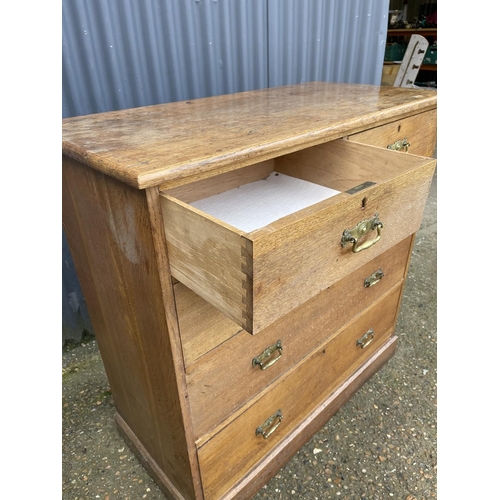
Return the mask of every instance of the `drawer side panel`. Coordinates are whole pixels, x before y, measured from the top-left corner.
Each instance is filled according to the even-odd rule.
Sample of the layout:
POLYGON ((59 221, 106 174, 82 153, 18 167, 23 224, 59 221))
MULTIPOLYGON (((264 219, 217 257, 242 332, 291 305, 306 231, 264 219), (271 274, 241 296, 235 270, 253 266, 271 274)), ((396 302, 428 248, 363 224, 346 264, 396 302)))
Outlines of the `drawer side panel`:
POLYGON ((195 210, 179 201, 166 196, 161 196, 165 232, 172 276, 180 281, 243 327, 250 328, 252 313, 252 245, 246 238, 209 218, 201 215, 195 210))

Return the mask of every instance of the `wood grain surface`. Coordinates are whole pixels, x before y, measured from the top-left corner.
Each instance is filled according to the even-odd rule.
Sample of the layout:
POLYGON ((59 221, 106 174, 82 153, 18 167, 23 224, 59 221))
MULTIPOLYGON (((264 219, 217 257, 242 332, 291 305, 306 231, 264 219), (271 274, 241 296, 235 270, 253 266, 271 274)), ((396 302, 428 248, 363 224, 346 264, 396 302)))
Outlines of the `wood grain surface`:
POLYGON ((165 226, 166 237, 172 276, 190 288, 241 326, 251 331, 252 327, 252 295, 251 284, 252 266, 246 249, 252 250, 248 240, 243 233, 184 203, 169 196, 161 196, 161 201, 165 226))
POLYGON ((195 491, 200 492, 199 476, 183 408, 185 398, 182 392, 183 363, 181 354, 174 357, 176 346, 172 344, 169 326, 173 318, 168 319, 164 301, 165 291, 158 267, 159 257, 155 249, 155 232, 145 192, 134 189, 114 179, 87 167, 68 157, 63 157, 63 223, 89 312, 117 411, 120 416, 178 491, 186 498, 195 498, 195 491))
MULTIPOLYGON (((192 306, 189 310, 181 300, 177 301, 187 316, 193 316, 193 321, 180 317, 179 321, 187 326, 181 332, 185 353, 191 360, 194 356, 190 352, 196 345, 197 351, 206 350, 206 355, 199 358, 193 363, 186 366, 189 396, 196 439, 198 445, 210 438, 220 426, 224 426, 238 415, 249 401, 345 324, 403 279, 410 247, 411 236, 291 312, 255 336, 243 331, 217 347, 210 350, 212 333, 216 334, 211 315, 206 314, 203 320, 199 311, 201 305, 193 292, 186 291, 182 297, 184 301, 190 299, 192 306), (280 340, 283 347, 282 357, 265 371, 252 365, 252 359, 280 340), (364 285, 364 279, 380 268, 386 275, 374 286, 367 289, 364 285), (184 341, 185 337, 190 340, 189 345, 184 341), (199 318, 196 326, 194 318, 199 318)), ((221 313, 212 307, 212 313, 215 318, 221 313)), ((239 326, 233 323, 233 331, 238 331, 239 326)))
POLYGON ((272 173, 274 166, 274 161, 273 159, 244 167, 238 170, 226 172, 222 174, 179 186, 175 188, 162 190, 162 195, 166 195, 171 196, 184 202, 189 203, 224 192, 231 189, 239 187, 245 184, 265 178, 272 173))
POLYGON ((397 339, 393 334, 414 237, 419 225, 436 162, 429 157, 435 148, 437 95, 434 91, 365 85, 315 82, 63 119, 63 223, 96 336, 117 411, 116 421, 120 432, 168 498, 196 500, 248 499, 257 492, 360 386, 394 353, 397 339), (342 193, 247 234, 188 205, 193 201, 265 177, 273 170, 342 191, 342 193), (377 212, 384 225, 381 241, 358 254, 340 246, 341 233, 377 212), (282 358, 266 371, 252 365, 250 360, 279 339, 283 342, 282 358), (254 430, 280 407, 285 419, 268 440, 257 435, 254 430), (365 289, 360 282, 380 267, 388 274, 377 286, 365 289), (410 155, 387 150, 387 145, 405 137, 411 142, 410 155), (355 342, 371 327, 376 339, 363 350, 355 342), (347 191, 367 180, 375 183, 358 192, 347 191))
POLYGON ((295 369, 268 387, 266 393, 260 397, 258 401, 199 449, 199 456, 205 500, 218 499, 243 475, 253 467, 312 412, 316 406, 320 404, 351 374, 387 340, 394 328, 401 285, 397 285, 341 331, 331 340, 321 346, 312 354, 299 363, 295 369), (283 416, 282 423, 268 439, 256 434, 256 429, 278 410, 282 410, 283 416), (372 343, 364 349, 358 346, 356 341, 372 328, 376 334, 372 343))
POLYGON ((399 337, 393 335, 370 357, 353 373, 345 379, 339 387, 325 400, 320 404, 289 434, 231 488, 220 500, 247 500, 260 490, 295 454, 301 447, 305 445, 349 399, 374 374, 394 355, 399 337))
POLYGON ((410 144, 408 151, 410 154, 432 157, 436 144, 437 110, 433 110, 399 120, 352 135, 348 139, 354 141, 373 145, 385 148, 399 140, 406 138, 410 144))
MULTIPOLYGON (((309 209, 301 210, 301 218, 294 221, 282 219, 262 230, 252 233, 253 247, 253 286, 254 290, 253 305, 253 331, 257 332, 271 324, 284 314, 333 284, 419 229, 426 200, 435 166, 435 160, 426 159, 422 164, 388 180, 351 195, 344 193, 318 204, 314 213, 305 214, 309 209), (384 225, 380 241, 364 251, 353 253, 351 243, 342 249, 340 241, 344 230, 353 228, 360 222, 377 214, 384 225)), ((365 237, 367 241, 374 239, 374 230, 365 237)), ((392 152, 396 156, 404 156, 401 153, 392 152)))
POLYGON ((233 170, 303 148, 342 137, 413 114, 437 107, 437 97, 434 91, 323 82, 311 82, 305 84, 280 87, 116 111, 64 119, 62 129, 63 153, 91 167, 139 188, 144 188, 162 184, 172 186, 233 170))
POLYGON ((220 345, 244 329, 198 295, 178 281, 174 286, 175 302, 177 312, 186 370, 189 371, 189 367, 208 352, 220 345))
MULTIPOLYGON (((419 228, 423 210, 436 160, 343 140, 336 140, 319 146, 311 147, 275 160, 276 171, 336 189, 349 189, 369 180, 376 184, 354 194, 342 193, 287 216, 251 233, 245 233, 163 192, 160 192, 172 275, 249 332, 256 334, 290 311, 414 232, 419 228), (385 224, 383 236, 377 244, 363 252, 354 254, 349 247, 343 249, 339 244, 344 230, 348 229, 379 212, 381 221, 385 224)), ((367 239, 375 238, 370 234, 367 239)))

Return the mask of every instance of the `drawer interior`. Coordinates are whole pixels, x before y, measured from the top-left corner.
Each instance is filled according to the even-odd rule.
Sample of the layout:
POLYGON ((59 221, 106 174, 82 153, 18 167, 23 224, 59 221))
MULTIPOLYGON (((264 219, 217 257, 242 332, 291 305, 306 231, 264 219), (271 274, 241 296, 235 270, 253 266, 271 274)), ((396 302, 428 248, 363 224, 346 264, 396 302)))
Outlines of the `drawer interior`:
POLYGON ((243 231, 248 233, 266 226, 275 221, 341 193, 336 190, 292 176, 273 171, 265 178, 244 185, 191 203, 196 208, 243 231))
POLYGON ((418 229, 435 160, 344 140, 336 140, 253 165, 160 192, 171 272, 173 276, 251 334, 257 333, 323 290, 413 233, 418 229), (380 240, 370 251, 353 253, 352 243, 342 244, 342 234, 359 224, 366 231, 360 236, 365 250, 380 240), (376 226, 369 226, 380 214, 383 218, 376 226), (382 239, 380 226, 386 228, 382 239), (265 188, 254 189, 258 184, 265 188))
POLYGON ((401 175, 422 164, 422 157, 393 151, 352 141, 336 140, 209 178, 162 191, 163 196, 186 204, 185 208, 192 208, 230 226, 243 234, 248 234, 287 217, 293 218, 295 214, 325 200, 331 203, 334 197, 345 192, 350 194, 401 175))

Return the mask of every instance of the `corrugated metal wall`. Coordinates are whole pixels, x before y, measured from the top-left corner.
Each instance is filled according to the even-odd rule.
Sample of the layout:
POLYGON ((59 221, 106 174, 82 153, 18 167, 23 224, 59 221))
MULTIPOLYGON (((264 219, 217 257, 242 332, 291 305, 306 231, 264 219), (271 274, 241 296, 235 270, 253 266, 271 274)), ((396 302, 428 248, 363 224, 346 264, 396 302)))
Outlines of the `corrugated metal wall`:
POLYGON ((92 332, 92 327, 85 302, 71 256, 65 235, 63 230, 62 235, 62 335, 63 345, 68 340, 80 341, 84 331, 92 332))
MULTIPOLYGON (((358 83, 380 84, 386 37, 389 0, 62 0, 63 117, 68 117, 134 107, 317 80, 358 83)), ((91 325, 63 234, 63 339, 76 338, 84 328, 91 331, 91 325)))
POLYGON ((268 86, 267 0, 63 0, 63 113, 65 117, 235 92, 262 88, 268 86))
POLYGON ((269 87, 311 81, 327 81, 353 83, 380 84, 386 40, 388 19, 388 1, 342 0, 269 0, 269 87))

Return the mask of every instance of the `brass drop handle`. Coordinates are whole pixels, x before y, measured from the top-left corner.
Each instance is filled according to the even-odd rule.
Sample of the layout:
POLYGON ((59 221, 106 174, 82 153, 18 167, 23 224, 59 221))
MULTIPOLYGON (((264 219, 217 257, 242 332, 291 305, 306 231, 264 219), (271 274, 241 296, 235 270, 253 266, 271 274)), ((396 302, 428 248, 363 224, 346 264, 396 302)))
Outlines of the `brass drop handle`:
POLYGON ((341 242, 341 246, 344 247, 350 243, 353 243, 352 249, 353 253, 357 253, 361 251, 369 248, 380 240, 383 226, 383 223, 378 220, 378 214, 376 214, 368 219, 363 220, 354 227, 350 229, 345 229, 342 235, 341 242), (373 239, 360 244, 359 243, 360 238, 370 230, 376 230, 378 235, 373 239))
POLYGON ((367 347, 374 339, 375 334, 373 330, 369 329, 360 339, 357 340, 356 345, 357 346, 361 347, 363 349, 367 347))
POLYGON ((371 287, 377 284, 385 275, 381 268, 380 269, 376 271, 364 280, 364 287, 371 287))
POLYGON ((410 145, 412 145, 408 142, 407 138, 405 138, 394 142, 394 143, 387 146, 387 149, 398 151, 404 150, 404 152, 407 152, 410 145))
POLYGON ((256 435, 262 435, 265 440, 278 428, 282 421, 283 417, 281 409, 278 409, 278 411, 267 419, 263 424, 256 429, 256 435))
POLYGON ((260 370, 264 370, 268 368, 278 361, 281 357, 283 348, 280 339, 273 345, 268 347, 258 356, 252 359, 252 366, 260 366, 260 370), (271 359, 271 355, 277 351, 278 355, 272 358, 271 359))

